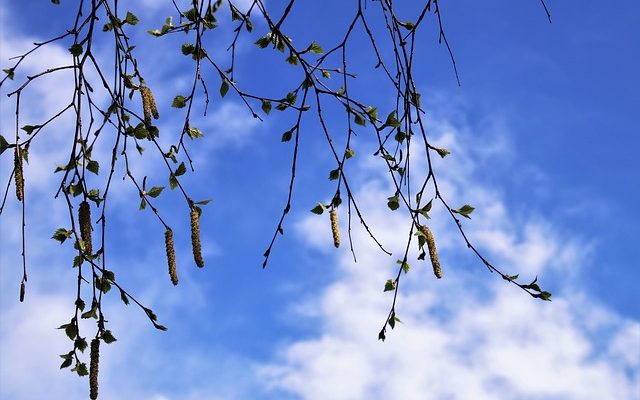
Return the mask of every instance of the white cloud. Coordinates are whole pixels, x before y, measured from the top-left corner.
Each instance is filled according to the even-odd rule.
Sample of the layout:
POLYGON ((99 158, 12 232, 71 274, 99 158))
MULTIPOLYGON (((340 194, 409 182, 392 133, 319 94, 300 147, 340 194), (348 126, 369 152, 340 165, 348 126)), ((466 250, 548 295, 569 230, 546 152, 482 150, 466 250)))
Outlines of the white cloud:
MULTIPOLYGON (((453 256, 464 248, 452 224, 435 210, 432 222, 440 248, 445 277, 441 282, 434 279, 427 263, 411 262, 412 270, 402 279, 397 311, 403 322, 394 331, 388 330, 385 344, 376 339, 391 301, 382 291, 384 281, 394 275, 396 256, 386 261, 365 233, 356 229, 354 239, 359 258, 355 266, 345 248, 336 254, 336 280, 292 309, 297 318, 315 318, 320 327, 315 335, 283 346, 276 361, 262 365, 259 370, 265 384, 304 399, 542 399, 633 399, 638 393, 638 364, 640 356, 640 322, 626 319, 585 297, 567 272, 577 270, 590 251, 590 245, 564 233, 540 216, 512 216, 498 193, 473 182, 474 176, 482 171, 474 160, 482 157, 462 149, 458 144, 462 140, 473 149, 473 140, 462 130, 439 124, 440 141, 457 150, 454 157, 440 162, 441 184, 457 198, 469 198, 477 208, 473 222, 464 223, 473 242, 508 272, 520 274, 526 279, 540 273, 544 285, 556 277, 558 291, 552 303, 540 302, 491 274, 483 272, 479 261, 453 256)), ((389 190, 377 182, 362 187, 357 196, 368 212, 370 226, 391 249, 400 249, 407 230, 398 215, 387 210, 384 201, 389 190)), ((297 225, 300 232, 326 232, 326 236, 301 234, 308 245, 329 248, 328 221, 310 215, 297 225)))

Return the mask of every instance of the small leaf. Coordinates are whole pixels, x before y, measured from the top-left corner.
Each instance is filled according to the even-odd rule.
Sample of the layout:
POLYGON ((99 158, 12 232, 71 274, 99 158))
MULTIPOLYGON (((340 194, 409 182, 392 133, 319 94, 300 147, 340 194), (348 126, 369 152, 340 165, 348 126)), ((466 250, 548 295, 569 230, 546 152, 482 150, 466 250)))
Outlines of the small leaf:
POLYGON ((52 238, 58 241, 62 244, 66 239, 70 238, 73 232, 74 231, 69 231, 63 228, 58 228, 53 235, 52 238))
POLYGON ((319 203, 310 211, 313 213, 319 215, 323 214, 325 207, 323 204, 319 203))
POLYGON ((8 79, 13 80, 14 78, 14 69, 12 68, 8 68, 10 69, 3 69, 3 72, 5 72, 8 78, 8 79))
POLYGON ((293 131, 289 130, 285 132, 284 132, 281 139, 281 142, 287 142, 291 140, 292 136, 292 132, 293 131))
POLYGON ((340 174, 340 168, 338 168, 331 171, 330 172, 329 176, 329 180, 336 180, 339 178, 340 174))
POLYGON ((186 43, 181 46, 181 50, 183 55, 189 55, 194 53, 195 51, 195 45, 194 45, 190 43, 186 43))
POLYGON ((75 43, 77 44, 74 44, 68 49, 70 53, 74 56, 79 56, 83 53, 83 49, 82 45, 75 43))
POLYGON ((310 44, 306 51, 309 51, 318 54, 322 54, 324 51, 320 45, 316 42, 315 41, 310 44))
POLYGON ((354 122, 357 124, 362 126, 366 126, 366 122, 364 118, 359 114, 358 113, 354 113, 354 122))
POLYGON ((345 151, 345 158, 348 159, 352 158, 355 154, 355 151, 353 149, 349 148, 348 147, 345 151))
POLYGON ((33 131, 41 127, 39 126, 41 125, 26 125, 21 128, 21 129, 25 131, 28 135, 32 134, 33 131))
POLYGON ((272 104, 271 101, 266 100, 262 100, 261 109, 266 113, 264 114, 268 114, 270 113, 272 108, 272 104))
POLYGON ((442 148, 434 148, 434 149, 441 157, 442 158, 446 157, 451 152, 446 149, 442 148))
POLYGON ((77 327, 74 322, 73 322, 65 326, 65 333, 71 340, 75 340, 76 337, 78 332, 77 327))
POLYGON ((390 279, 388 279, 385 284, 384 288, 384 292, 391 291, 395 290, 396 286, 394 281, 390 279))
POLYGON ((63 362, 60 367, 60 369, 63 369, 68 367, 71 366, 72 362, 73 362, 72 358, 65 358, 63 362))
POLYGON ((388 198, 388 202, 387 204, 388 208, 394 211, 398 209, 400 205, 399 204, 399 199, 398 195, 396 195, 388 198))
POLYGON ((154 186, 149 190, 147 194, 151 197, 154 198, 158 197, 161 194, 165 187, 163 186, 154 186))
POLYGON ((186 106, 186 99, 184 96, 178 95, 179 96, 175 96, 172 102, 171 106, 175 108, 182 108, 186 106))
POLYGON ((221 97, 225 97, 229 89, 229 85, 226 79, 223 79, 221 83, 220 89, 220 93, 221 97))
POLYGON ((98 175, 99 171, 99 163, 96 161, 92 160, 88 162, 87 166, 87 170, 97 175, 98 175))
POLYGON ((452 210, 452 212, 460 214, 465 217, 470 219, 469 215, 475 210, 475 208, 469 205, 465 204, 464 206, 456 210, 452 210))
POLYGON ((102 337, 101 337, 104 342, 108 344, 115 342, 117 340, 112 334, 110 330, 107 330, 103 332, 102 337))
POLYGON ((192 139, 199 138, 203 136, 204 135, 199 129, 194 127, 190 127, 187 131, 187 135, 192 139))
POLYGON ((410 266, 405 260, 404 262, 401 260, 397 260, 396 263, 400 265, 403 270, 405 274, 409 272, 410 266))
POLYGON ((179 186, 177 179, 173 173, 171 173, 169 179, 169 181, 170 189, 173 190, 179 186))
POLYGON ((323 77, 327 79, 330 79, 330 71, 325 69, 322 69, 321 72, 323 77))
POLYGON ((174 173, 175 176, 181 176, 186 173, 186 167, 184 162, 181 162, 181 163, 178 167, 174 173))
POLYGON ((129 305, 129 300, 127 295, 121 288, 120 290, 120 295, 121 299, 125 305, 129 305))
POLYGON ((131 25, 136 25, 139 21, 139 19, 132 13, 128 11, 125 18, 125 22, 130 24, 131 25))
POLYGON ((390 126, 394 128, 398 128, 401 125, 399 121, 397 120, 395 111, 393 111, 387 116, 385 124, 386 126, 390 126))
POLYGON ((74 346, 82 352, 86 349, 87 345, 86 339, 84 338, 79 338, 75 340, 74 345, 74 346))
POLYGON ((80 376, 84 376, 88 375, 88 372, 87 367, 85 363, 79 363, 71 370, 78 373, 77 374, 80 376))

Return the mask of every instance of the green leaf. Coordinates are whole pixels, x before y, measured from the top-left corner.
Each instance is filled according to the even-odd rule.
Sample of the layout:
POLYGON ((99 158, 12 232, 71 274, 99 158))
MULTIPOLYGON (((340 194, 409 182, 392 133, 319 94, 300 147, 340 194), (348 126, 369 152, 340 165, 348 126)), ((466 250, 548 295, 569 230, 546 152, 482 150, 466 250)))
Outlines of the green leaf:
POLYGON ((79 56, 83 53, 83 49, 82 45, 75 43, 77 44, 74 44, 68 49, 70 53, 74 56, 79 56))
POLYGON ((537 297, 545 301, 551 301, 551 297, 552 295, 551 293, 546 291, 543 291, 537 295, 537 297))
POLYGON ((385 284, 384 288, 384 292, 391 291, 395 290, 396 286, 394 281, 390 279, 388 279, 385 284))
POLYGON ((199 129, 194 127, 190 127, 187 131, 187 135, 192 139, 199 138, 203 136, 203 134, 199 129))
POLYGON ((99 171, 99 163, 96 161, 92 160, 88 162, 87 166, 87 170, 97 175, 98 175, 99 171))
POLYGON ((404 262, 401 260, 397 260, 396 263, 400 265, 403 270, 405 274, 409 272, 410 266, 405 260, 404 262))
POLYGON ((181 46, 181 50, 183 55, 189 55, 194 53, 196 48, 194 47, 196 46, 190 43, 186 43, 181 46))
POLYGON ((329 176, 329 180, 336 180, 339 178, 340 174, 340 168, 338 168, 331 171, 330 172, 329 176))
POLYGON ((412 30, 415 28, 415 24, 411 22, 399 22, 399 25, 408 30, 412 30))
POLYGON ((139 210, 143 210, 146 209, 147 203, 146 199, 143 197, 142 196, 141 201, 139 206, 139 210))
POLYGON ((321 72, 323 77, 327 79, 330 79, 331 75, 330 76, 330 71, 325 69, 322 69, 321 72))
POLYGON ((290 56, 286 58, 286 62, 292 65, 298 65, 298 57, 294 54, 290 54, 290 56))
POLYGON ((359 125, 364 126, 366 125, 366 121, 365 120, 360 114, 356 113, 354 113, 354 122, 359 125))
POLYGON ((266 100, 262 100, 261 109, 266 113, 264 114, 268 114, 270 113, 272 108, 272 104, 271 101, 266 100))
POLYGON ((121 299, 125 305, 129 305, 129 300, 127 295, 121 288, 120 290, 120 295, 121 299))
POLYGON ((452 212, 460 214, 465 217, 470 219, 470 216, 469 216, 475 209, 475 208, 469 205, 465 204, 464 206, 458 209, 452 209, 452 212))
POLYGON ((223 79, 221 83, 220 90, 219 89, 221 97, 225 97, 229 89, 229 85, 226 79, 223 79))
POLYGON ((150 197, 155 198, 159 196, 165 188, 164 186, 158 187, 160 186, 154 186, 147 193, 150 197))
POLYGON ((263 36, 264 37, 259 38, 255 43, 258 47, 262 48, 266 48, 269 45, 270 41, 268 38, 263 36))
POLYGON ((72 358, 65 358, 63 362, 60 367, 60 369, 63 369, 68 367, 71 366, 72 362, 73 362, 72 358))
POLYGON ((195 202, 194 203, 194 204, 201 205, 206 205, 211 202, 211 199, 205 199, 207 200, 203 200, 195 202))
POLYGON ((369 116, 370 117, 372 122, 376 121, 378 116, 377 112, 377 108, 372 106, 369 106, 366 111, 366 112, 369 116))
POLYGON ((175 108, 182 108, 186 106, 186 99, 184 96, 178 95, 179 96, 175 96, 172 102, 171 106, 175 108))
POLYGON ((396 128, 400 127, 401 123, 397 120, 396 113, 397 112, 393 111, 387 116, 385 124, 386 126, 390 126, 394 128, 396 128))
POLYGON ((79 363, 71 370, 74 372, 78 372, 76 373, 80 376, 84 376, 88 375, 88 372, 87 367, 85 363, 79 363))
POLYGON ((398 195, 396 195, 388 198, 388 201, 387 206, 393 211, 397 210, 398 209, 400 205, 399 203, 399 199, 398 195))
POLYGON ((284 132, 281 139, 281 142, 287 142, 291 140, 292 136, 292 132, 293 131, 289 130, 285 132, 284 132))
POLYGON ((317 42, 313 41, 306 50, 317 54, 322 54, 324 51, 320 45, 317 42))
POLYGON ((25 131, 28 135, 32 134, 34 130, 40 128, 40 125, 26 125, 21 128, 21 129, 25 131))
POLYGON ((179 186, 179 185, 178 181, 173 173, 171 173, 169 179, 169 181, 170 189, 173 190, 179 186))
POLYGON ((66 239, 70 238, 73 232, 74 231, 69 231, 63 228, 58 228, 53 235, 52 238, 58 241, 62 244, 66 239))
POLYGON ((434 149, 441 157, 442 158, 446 157, 451 152, 446 149, 442 148, 434 148, 434 149))
POLYGON ((101 337, 104 342, 108 344, 115 342, 117 340, 112 334, 110 330, 107 330, 103 332, 102 337, 101 337))
POLYGON ((76 337, 78 332, 77 327, 73 321, 72 322, 72 323, 66 325, 65 329, 64 327, 65 333, 71 340, 75 340, 76 337))
POLYGON ((9 145, 5 138, 1 135, 0 136, 0 154, 4 153, 3 152, 9 148, 9 145))
POLYGON ((75 340, 74 345, 74 346, 82 352, 87 348, 87 343, 85 338, 79 338, 75 340))
POLYGON ((355 154, 355 151, 353 149, 349 148, 348 147, 345 151, 345 158, 348 159, 352 158, 355 154))
POLYGON ((178 167, 174 173, 175 176, 181 176, 185 174, 186 172, 186 167, 184 162, 181 162, 181 163, 178 167))
POLYGON ((14 78, 14 69, 12 68, 8 68, 10 69, 3 69, 3 72, 5 72, 10 80, 13 80, 14 78))
POLYGON ((136 25, 139 21, 139 19, 132 13, 128 11, 125 18, 125 22, 130 24, 131 25, 136 25))
POLYGON ((311 211, 313 213, 319 215, 323 214, 325 207, 322 203, 318 203, 311 211))

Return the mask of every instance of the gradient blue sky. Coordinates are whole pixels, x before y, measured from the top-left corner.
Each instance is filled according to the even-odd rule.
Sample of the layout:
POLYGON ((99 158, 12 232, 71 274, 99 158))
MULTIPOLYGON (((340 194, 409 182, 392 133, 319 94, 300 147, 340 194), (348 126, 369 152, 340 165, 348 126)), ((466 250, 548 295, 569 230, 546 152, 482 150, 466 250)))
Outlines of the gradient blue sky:
MULTIPOLYGON (((491 274, 471 255, 442 210, 434 210, 433 223, 445 269, 445 279, 437 281, 415 261, 399 301, 401 324, 383 344, 376 339, 391 299, 381 288, 396 266, 395 259, 379 252, 358 228, 354 236, 359 262, 354 264, 346 246, 333 250, 327 218, 307 212, 318 201, 328 201, 333 186, 325 178, 333 166, 319 128, 312 122, 304 124, 298 182, 292 211, 266 271, 261 269, 262 256, 286 198, 291 148, 279 138, 292 123, 291 115, 274 113, 263 123, 256 122, 231 93, 224 100, 214 97, 207 117, 193 120, 207 135, 191 148, 198 172, 184 178, 195 199, 212 198, 202 217, 206 269, 198 270, 191 260, 186 206, 166 190, 159 203, 176 232, 180 285, 174 289, 165 273, 163 230, 149 211, 139 212, 136 191, 125 181, 114 192, 107 244, 112 249, 111 264, 120 281, 157 313, 168 332, 154 331, 138 308, 124 306, 113 292, 107 296, 106 309, 117 343, 102 347, 101 386, 104 399, 612 399, 640 399, 640 337, 638 221, 634 208, 640 198, 637 162, 640 91, 640 4, 634 1, 573 3, 549 1, 554 23, 549 25, 537 0, 476 2, 463 0, 442 4, 445 27, 457 59, 462 85, 458 88, 445 48, 439 45, 431 18, 417 53, 417 78, 434 140, 453 152, 435 165, 451 200, 475 205, 474 219, 465 225, 473 242, 503 269, 529 277, 539 274, 542 285, 554 293, 553 303, 535 301, 491 274)), ((75 272, 71 267, 73 249, 48 239, 56 228, 68 225, 63 200, 53 200, 56 183, 49 173, 65 158, 70 118, 65 118, 32 146, 27 170, 29 283, 26 302, 17 303, 20 274, 19 206, 12 197, 0 221, 0 399, 86 398, 87 381, 59 368, 59 355, 68 352, 71 343, 57 327, 73 314, 75 272)), ((171 98, 188 87, 187 62, 178 51, 183 38, 159 41, 143 32, 160 26, 171 10, 171 2, 140 1, 130 7, 140 19, 137 50, 147 82, 153 88, 161 108, 160 130, 166 136, 180 129, 180 115, 170 109, 171 98)), ((368 132, 357 136, 358 153, 351 168, 355 191, 373 229, 390 249, 399 254, 407 221, 385 208, 390 188, 368 132)), ((8 58, 65 28, 70 20, 64 6, 8 1, 0 6, 0 66, 9 67, 8 58)), ((302 2, 293 10, 302 20, 285 26, 297 44, 315 39, 329 49, 349 18, 344 1, 302 2)), ((270 60, 252 44, 256 37, 247 37, 240 45, 237 80, 268 94, 287 78, 252 60, 270 60)), ((70 96, 68 75, 36 86, 26 98, 25 123, 38 123, 70 96)), ((360 69, 358 90, 383 111, 393 102, 375 88, 371 54, 356 40, 352 60, 360 69)), ((68 62, 67 43, 44 50, 25 66, 25 74, 68 62)), ((5 138, 13 137, 13 103, 2 88, 0 129, 5 138)), ((135 160, 133 169, 156 184, 166 184, 151 158, 135 160)), ((231 36, 222 29, 211 34, 208 49, 220 59, 231 36)), ((2 183, 8 178, 12 160, 7 151, 0 160, 2 183)), ((213 93, 220 84, 214 74, 209 74, 213 93)), ((264 34, 265 24, 256 23, 256 34, 264 34)), ((230 28, 227 10, 219 18, 230 28)))

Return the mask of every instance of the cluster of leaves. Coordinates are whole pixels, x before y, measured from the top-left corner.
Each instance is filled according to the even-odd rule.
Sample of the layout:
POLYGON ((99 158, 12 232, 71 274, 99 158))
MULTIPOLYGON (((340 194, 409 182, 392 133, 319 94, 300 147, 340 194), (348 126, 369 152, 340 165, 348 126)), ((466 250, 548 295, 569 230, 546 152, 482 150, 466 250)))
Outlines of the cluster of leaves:
MULTIPOLYGON (((107 327, 102 310, 103 296, 116 286, 124 303, 132 301, 142 309, 155 328, 164 330, 153 311, 140 303, 118 283, 114 273, 107 268, 105 255, 106 215, 109 192, 117 166, 123 168, 125 177, 140 196, 140 210, 150 209, 165 230, 171 229, 154 201, 164 193, 165 185, 147 185, 148 176, 138 177, 129 164, 132 147, 142 156, 147 145, 161 156, 162 163, 157 170, 165 169, 169 188, 184 198, 187 209, 200 212, 208 200, 194 201, 180 181, 183 175, 194 168, 188 147, 189 142, 203 137, 204 133, 190 123, 198 102, 204 102, 205 116, 210 92, 202 71, 208 69, 220 78, 219 97, 234 96, 241 100, 255 118, 262 119, 275 110, 292 114, 292 126, 281 135, 282 143, 291 143, 291 171, 286 202, 264 255, 263 268, 267 265, 278 236, 284 234, 285 219, 291 211, 299 150, 302 119, 316 119, 336 167, 328 172, 328 179, 336 185, 328 203, 320 202, 310 211, 322 215, 326 209, 347 208, 349 245, 355 261, 356 257, 351 236, 352 219, 357 220, 383 252, 389 254, 371 230, 351 188, 348 161, 357 156, 352 139, 357 130, 370 132, 379 145, 374 155, 387 169, 389 182, 394 189, 385 202, 392 212, 406 211, 408 232, 405 254, 398 261, 398 274, 384 283, 384 291, 393 292, 393 301, 378 337, 384 341, 387 326, 394 328, 397 322, 396 303, 402 275, 409 272, 409 249, 416 236, 421 260, 425 259, 425 237, 419 231, 436 202, 446 210, 458 228, 466 244, 489 270, 497 273, 535 298, 550 300, 551 294, 541 289, 535 280, 528 284, 517 283, 518 275, 506 275, 488 262, 468 240, 459 217, 470 218, 474 208, 467 204, 452 209, 441 192, 432 163, 434 154, 444 158, 450 154, 447 149, 435 147, 425 128, 425 115, 414 78, 413 56, 419 30, 431 15, 437 21, 441 40, 449 51, 455 71, 455 62, 443 28, 438 0, 425 0, 418 5, 410 20, 400 18, 398 8, 391 0, 377 0, 367 7, 367 0, 354 0, 352 16, 342 38, 330 46, 314 41, 298 45, 282 24, 292 16, 297 0, 288 0, 279 19, 273 19, 262 0, 255 0, 243 11, 230 0, 226 2, 234 34, 228 48, 229 56, 223 60, 216 60, 205 47, 207 35, 218 29, 223 0, 191 0, 188 8, 182 10, 173 2, 178 17, 168 16, 159 28, 147 32, 158 39, 177 34, 188 37, 178 50, 194 63, 189 88, 173 97, 171 107, 185 116, 182 130, 167 149, 159 144, 160 131, 149 115, 150 103, 155 107, 155 100, 136 57, 129 31, 141 22, 133 12, 118 13, 117 1, 81 2, 78 6, 73 26, 60 36, 35 45, 26 53, 17 57, 13 67, 6 69, 0 86, 14 79, 21 63, 44 46, 58 42, 68 43, 70 63, 30 76, 9 95, 16 101, 16 126, 20 125, 20 96, 32 83, 44 76, 66 71, 72 72, 75 78, 71 101, 44 122, 16 129, 13 142, 0 135, 0 154, 11 148, 28 163, 29 146, 51 122, 67 112, 75 115, 75 131, 69 147, 69 160, 54 170, 61 175, 57 197, 62 194, 68 206, 70 227, 57 229, 52 238, 62 243, 71 239, 77 252, 72 264, 77 270, 77 295, 73 317, 60 327, 73 342, 73 350, 63 355, 63 368, 75 364, 74 371, 81 375, 87 375, 87 369, 77 353, 86 350, 87 341, 80 331, 79 320, 96 320, 96 338, 110 344, 116 339, 107 327), (279 95, 255 94, 235 79, 236 49, 242 35, 248 35, 257 48, 279 54, 287 68, 294 68, 299 79, 292 87, 283 88, 279 95), (348 47, 356 38, 359 29, 388 85, 393 88, 394 106, 380 117, 378 107, 356 97, 351 88, 356 75, 351 72, 348 47), (100 215, 97 221, 101 241, 95 252, 89 251, 80 234, 79 220, 74 211, 80 201, 89 201, 100 215), (115 52, 115 79, 109 83, 104 72, 108 64, 95 57, 94 44, 98 35, 109 38, 115 52), (330 130, 323 110, 329 103, 343 108, 346 131, 337 133, 330 130), (110 163, 106 169, 93 156, 93 150, 107 131, 113 143, 110 163), (422 153, 427 159, 427 171, 412 171, 412 157, 422 153), (91 289, 91 306, 87 309, 81 288, 87 283, 91 289), (109 100, 107 106, 101 105, 94 93, 100 87, 109 100), (390 54, 383 54, 382 48, 391 48, 390 54), (411 184, 417 178, 420 185, 411 184)), ((26 279, 26 259, 23 245, 23 292, 26 279)), ((10 177, 2 205, 3 209, 11 181, 10 177)))

